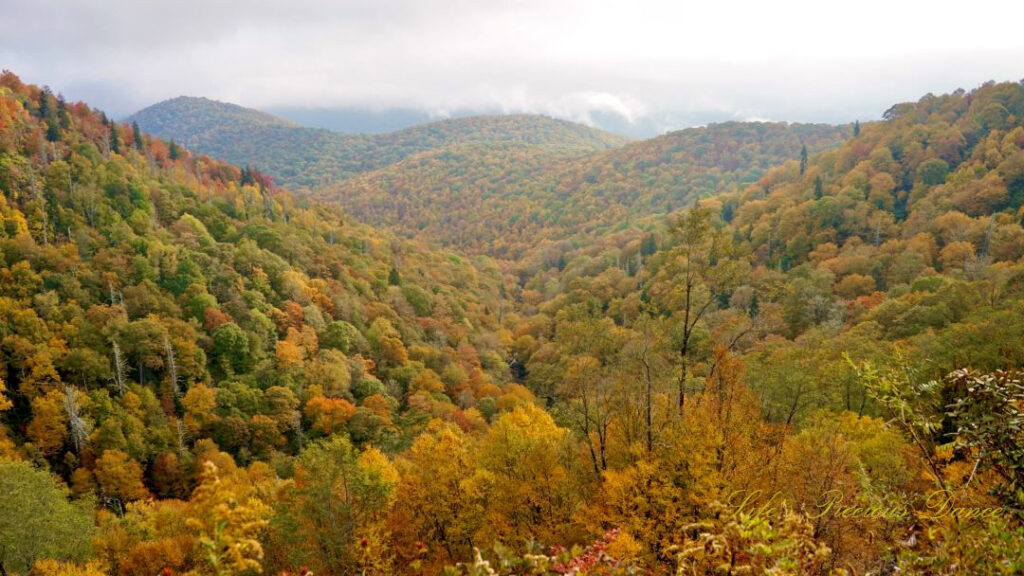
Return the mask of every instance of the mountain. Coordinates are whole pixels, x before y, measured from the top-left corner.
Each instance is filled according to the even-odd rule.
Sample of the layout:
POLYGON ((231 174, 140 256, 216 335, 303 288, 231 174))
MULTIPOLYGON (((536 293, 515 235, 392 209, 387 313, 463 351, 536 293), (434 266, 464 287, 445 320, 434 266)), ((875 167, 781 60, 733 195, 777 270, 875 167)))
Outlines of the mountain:
MULTIPOLYGON (((494 212, 529 209, 530 228, 509 231, 512 262, 454 252, 367 225, 335 204, 289 193, 260 171, 195 154, 5 73, 0 74, 0 494, 0 573, 37 576, 465 574, 1019 574, 1024 540, 1024 465, 1020 458, 1024 336, 1024 84, 1003 83, 897 104, 879 121, 849 129, 740 124, 702 129, 583 157, 541 144, 462 142, 415 154, 388 168, 381 187, 440 192, 438 205, 413 206, 409 218, 428 210, 467 246, 494 216, 461 209, 447 191, 478 186, 479 206, 494 212), (512 205, 488 197, 509 192, 500 186, 524 188, 512 205)), ((503 246, 493 234, 474 251, 503 246)))
MULTIPOLYGON (((378 109, 354 107, 286 107, 268 107, 267 112, 304 126, 326 129, 348 133, 378 133, 391 132, 437 120, 439 115, 424 109, 404 108, 392 108, 378 109)), ((721 112, 714 110, 700 111, 684 115, 676 113, 659 113, 637 116, 626 116, 618 112, 605 110, 594 110, 588 112, 583 123, 604 131, 637 139, 649 139, 671 131, 670 127, 695 126, 723 121, 721 112)), ((513 112, 484 108, 468 109, 445 110, 444 118, 459 118, 508 114, 513 112)))
MULTIPOLYGON (((1020 370, 1024 363, 1024 83, 989 83, 977 88, 895 105, 837 147, 771 168, 750 184, 704 198, 648 230, 625 230, 547 251, 546 261, 518 273, 511 346, 524 382, 539 396, 553 398, 584 442, 594 469, 604 471, 602 519, 632 535, 641 534, 651 555, 679 540, 676 531, 717 516, 680 513, 677 499, 708 486, 686 476, 704 453, 732 487, 721 494, 820 510, 835 500, 865 506, 897 496, 912 518, 927 518, 937 491, 956 490, 964 507, 995 506, 1003 511, 994 524, 961 530, 961 518, 928 519, 929 541, 905 548, 908 523, 873 544, 845 530, 877 527, 888 520, 870 514, 852 522, 820 514, 813 531, 833 555, 805 573, 828 573, 839 566, 853 574, 888 572, 1011 574, 1024 546, 1024 463, 1014 459, 1024 441, 1018 421, 1024 396, 1020 370), (681 413, 691 415, 685 434, 711 435, 711 454, 668 432, 681 413), (620 441, 663 455, 653 459, 624 457, 620 441), (975 470, 985 470, 990 486, 979 488, 975 470), (765 437, 777 433, 787 437, 779 445, 765 437)), ((687 573, 714 574, 716 561, 703 562, 699 555, 686 559, 687 573)), ((711 528, 720 543, 737 523, 711 528)))
MULTIPOLYGON (((531 397, 528 391, 511 381, 497 334, 502 280, 495 268, 451 253, 439 252, 355 222, 332 206, 300 201, 258 172, 201 156, 147 135, 136 140, 130 125, 116 123, 82 103, 70 104, 6 71, 0 77, 0 425, 0 458, 34 458, 68 481, 78 494, 97 490, 118 507, 144 494, 178 498, 189 493, 203 443, 215 442, 240 463, 298 449, 311 440, 358 421, 367 442, 407 446, 424 417, 405 420, 408 406, 482 425, 491 405, 509 408, 531 397), (119 458, 119 473, 128 472, 130 489, 114 488, 103 475, 104 458, 119 458), (468 416, 451 399, 467 402, 474 386, 494 397, 468 416)), ((0 550, 0 562, 13 562, 0 550)))
POLYGON ((269 174, 284 185, 313 187, 383 167, 415 154, 450 146, 469 143, 515 143, 546 146, 577 155, 609 149, 627 143, 628 139, 581 125, 542 116, 519 115, 460 118, 430 123, 384 134, 347 134, 321 129, 298 126, 261 112, 202 98, 180 97, 153 105, 134 114, 127 120, 137 122, 142 129, 164 139, 175 141, 195 151, 241 165, 252 165, 269 174))
POLYGON ((256 110, 200 97, 180 96, 149 107, 131 116, 128 120, 135 120, 148 132, 155 134, 167 132, 175 134, 178 141, 183 144, 208 141, 213 137, 208 134, 212 130, 241 131, 266 127, 294 128, 298 125, 269 114, 256 110))
POLYGON ((320 197, 337 201, 350 213, 364 221, 474 253, 515 260, 544 241, 558 242, 580 233, 591 234, 629 226, 641 218, 655 218, 686 207, 699 198, 750 184, 774 165, 799 158, 804 146, 809 155, 834 147, 850 135, 852 127, 773 123, 725 123, 690 129, 580 157, 556 148, 510 143, 501 145, 473 144, 431 150, 371 172, 347 179, 317 192, 320 197))

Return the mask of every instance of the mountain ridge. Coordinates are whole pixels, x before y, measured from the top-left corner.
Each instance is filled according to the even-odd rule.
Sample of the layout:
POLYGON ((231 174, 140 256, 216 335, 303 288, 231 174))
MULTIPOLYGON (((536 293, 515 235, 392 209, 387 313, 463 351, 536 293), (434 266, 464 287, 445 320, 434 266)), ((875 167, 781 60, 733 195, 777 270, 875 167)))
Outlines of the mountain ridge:
POLYGON ((797 160, 805 147, 811 155, 839 144, 850 134, 852 127, 808 124, 729 122, 687 129, 581 157, 553 154, 551 150, 525 146, 481 146, 429 151, 337 183, 318 192, 318 197, 339 202, 348 212, 365 221, 473 253, 483 253, 503 259, 516 260, 543 240, 558 242, 582 232, 626 226, 678 210, 699 198, 754 182, 767 170, 787 160, 797 160))
POLYGON ((175 141, 197 152, 242 165, 253 165, 291 187, 313 187, 383 167, 413 154, 464 142, 518 142, 529 145, 551 145, 573 153, 582 154, 610 149, 628 143, 630 139, 583 125, 540 115, 525 114, 481 116, 441 120, 381 134, 351 134, 297 125, 261 111, 203 98, 179 97, 149 106, 128 117, 145 131, 162 138, 175 141))

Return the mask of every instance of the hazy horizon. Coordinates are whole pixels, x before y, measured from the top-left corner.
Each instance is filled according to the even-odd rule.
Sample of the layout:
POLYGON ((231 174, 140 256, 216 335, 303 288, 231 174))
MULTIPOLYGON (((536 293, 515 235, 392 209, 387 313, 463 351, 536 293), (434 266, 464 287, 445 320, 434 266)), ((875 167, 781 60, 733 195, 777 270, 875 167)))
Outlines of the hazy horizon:
POLYGON ((878 118, 892 104, 976 86, 988 80, 1016 81, 1024 76, 1024 38, 1011 34, 991 34, 986 26, 988 8, 999 9, 1004 21, 1018 21, 1024 6, 982 1, 966 12, 941 1, 925 9, 871 0, 850 11, 803 1, 768 6, 746 1, 694 7, 646 0, 626 10, 612 2, 505 0, 489 3, 397 0, 325 2, 302 0, 283 6, 269 0, 250 2, 242 12, 228 3, 185 0, 172 6, 125 2, 60 3, 55 0, 7 0, 0 28, 0 64, 34 83, 45 84, 72 100, 83 100, 119 118, 180 94, 206 97, 274 113, 304 124, 353 131, 380 131, 432 119, 476 113, 538 113, 580 122, 635 136, 649 136, 669 130, 730 120, 844 123, 878 118))

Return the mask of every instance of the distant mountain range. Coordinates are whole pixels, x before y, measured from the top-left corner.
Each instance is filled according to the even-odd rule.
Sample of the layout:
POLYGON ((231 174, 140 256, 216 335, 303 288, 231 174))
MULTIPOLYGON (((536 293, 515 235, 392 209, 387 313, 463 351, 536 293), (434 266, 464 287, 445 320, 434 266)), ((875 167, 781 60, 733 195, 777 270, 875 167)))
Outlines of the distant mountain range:
POLYGON ((469 251, 517 261, 543 241, 557 242, 564 239, 634 226, 641 220, 660 220, 667 214, 684 208, 703 197, 740 188, 757 181, 770 167, 790 161, 798 162, 804 146, 809 155, 836 147, 852 134, 852 127, 809 124, 732 122, 688 129, 584 156, 570 156, 551 146, 531 146, 518 143, 490 144, 470 143, 427 151, 387 166, 318 190, 319 197, 336 201, 362 221, 469 251))
POLYGON ((836 146, 853 133, 850 126, 748 122, 732 122, 682 130, 639 142, 576 123, 533 115, 483 116, 436 121, 382 134, 350 134, 302 126, 267 113, 203 98, 179 97, 144 109, 131 117, 143 130, 217 158, 258 168, 289 188, 311 188, 319 198, 340 203, 347 211, 365 222, 469 252, 516 260, 544 241, 557 242, 584 234, 630 227, 684 207, 702 197, 748 185, 773 166, 798 159, 804 147, 810 155, 836 146))
MULTIPOLYGON (((359 107, 308 107, 282 106, 268 108, 264 110, 283 119, 305 126, 350 133, 376 134, 395 131, 439 120, 495 115, 506 115, 510 112, 496 108, 472 108, 448 110, 440 113, 414 108, 371 109, 359 107)), ((588 111, 584 124, 609 132, 637 139, 647 139, 686 127, 726 121, 721 110, 698 110, 684 115, 680 113, 654 113, 638 117, 628 117, 616 112, 607 110, 588 111)), ((579 119, 562 118, 579 122, 579 119)))
POLYGON ((147 107, 128 118, 146 131, 164 139, 176 141, 192 150, 237 164, 252 165, 274 176, 277 181, 292 187, 314 187, 387 166, 412 155, 453 145, 473 143, 507 143, 548 146, 561 154, 580 155, 607 150, 628 143, 629 139, 579 124, 535 115, 485 116, 438 121, 384 134, 349 134, 323 129, 304 127, 266 113, 204 98, 179 97, 147 107))

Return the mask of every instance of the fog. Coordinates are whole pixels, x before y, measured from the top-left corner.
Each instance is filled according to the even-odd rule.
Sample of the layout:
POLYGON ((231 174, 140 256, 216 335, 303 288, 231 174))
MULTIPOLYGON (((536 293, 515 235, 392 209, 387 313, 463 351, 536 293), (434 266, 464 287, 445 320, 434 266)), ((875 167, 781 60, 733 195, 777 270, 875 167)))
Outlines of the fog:
POLYGON ((1024 37, 997 24, 1023 21, 1024 3, 979 1, 971 3, 931 2, 926 6, 871 0, 855 3, 718 1, 705 3, 641 1, 461 0, 289 1, 74 2, 51 0, 0 0, 0 65, 73 100, 85 100, 117 117, 177 95, 203 96, 257 108, 289 110, 311 122, 333 109, 374 112, 383 119, 393 109, 411 118, 434 118, 477 111, 542 113, 641 135, 713 121, 759 119, 813 122, 844 122, 874 119, 893 103, 975 86, 987 80, 1024 79, 1024 37))

